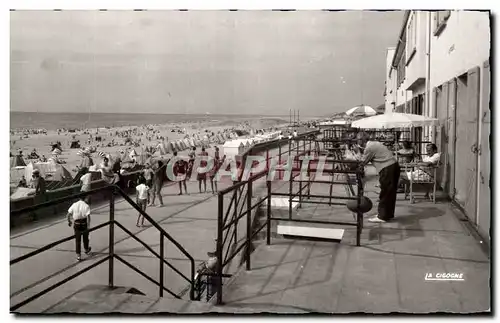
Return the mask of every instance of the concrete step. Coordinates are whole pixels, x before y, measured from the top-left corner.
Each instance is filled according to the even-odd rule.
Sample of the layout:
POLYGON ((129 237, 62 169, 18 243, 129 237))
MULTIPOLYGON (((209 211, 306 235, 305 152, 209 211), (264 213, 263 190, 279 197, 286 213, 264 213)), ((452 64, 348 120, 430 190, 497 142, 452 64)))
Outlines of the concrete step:
POLYGON ((254 309, 244 305, 220 306, 215 306, 210 303, 199 301, 194 301, 164 297, 151 297, 143 295, 139 295, 137 290, 124 287, 118 287, 111 289, 106 286, 100 285, 89 285, 74 294, 48 309, 43 313, 59 314, 63 313, 88 314, 122 313, 133 314, 160 313, 173 313, 194 314, 214 312, 217 313, 259 313, 263 310, 254 309))
POLYGON ((155 313, 159 312, 182 313, 197 313, 206 312, 210 305, 208 303, 170 298, 171 297, 149 297, 144 295, 140 295, 140 292, 133 288, 121 287, 110 288, 103 285, 89 285, 44 311, 46 313, 83 313, 87 314, 92 313, 155 313))
POLYGON ((301 237, 315 239, 313 238, 319 239, 339 241, 342 240, 344 233, 345 229, 323 227, 313 226, 307 226, 296 223, 284 224, 280 223, 277 227, 277 232, 279 235, 297 237, 301 237))
MULTIPOLYGON (((271 200, 271 208, 274 209, 288 209, 290 205, 289 202, 289 198, 285 197, 272 197, 271 200)), ((292 208, 293 210, 297 209, 297 208, 299 204, 299 200, 297 199, 293 199, 292 202, 292 208)), ((263 206, 266 206, 268 202, 267 201, 263 203, 263 206)))

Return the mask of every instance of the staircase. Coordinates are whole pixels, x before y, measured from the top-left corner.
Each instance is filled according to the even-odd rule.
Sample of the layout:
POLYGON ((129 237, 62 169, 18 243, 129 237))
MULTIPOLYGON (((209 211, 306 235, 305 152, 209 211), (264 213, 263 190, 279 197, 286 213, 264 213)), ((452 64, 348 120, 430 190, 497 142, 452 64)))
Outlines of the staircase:
MULTIPOLYGON (((103 218, 104 222, 93 227, 88 231, 102 235, 107 233, 109 240, 106 248, 84 261, 71 265, 51 273, 47 276, 39 277, 35 273, 29 279, 40 279, 32 287, 28 286, 11 295, 11 312, 20 313, 60 312, 61 308, 82 313, 100 311, 113 311, 121 299, 142 293, 134 289, 114 286, 118 283, 124 284, 124 280, 114 276, 117 268, 127 267, 134 280, 140 277, 156 288, 148 288, 148 294, 152 295, 156 294, 161 298, 165 297, 165 302, 186 298, 190 300, 201 300, 201 277, 195 276, 195 261, 188 252, 145 212, 140 209, 128 195, 116 186, 110 185, 104 187, 13 211, 11 216, 31 212, 63 203, 72 202, 79 198, 98 193, 109 197, 109 218, 103 218), (153 236, 160 241, 152 243, 149 237, 147 243, 115 219, 115 196, 120 196, 134 209, 141 214, 158 234, 153 236), (153 271, 132 261, 124 255, 115 253, 115 243, 124 235, 134 240, 145 248, 152 259, 153 271), (168 241, 168 249, 175 249, 181 260, 186 261, 185 265, 179 266, 178 262, 174 265, 167 259, 165 248, 168 241), (104 287, 88 286, 81 290, 82 286, 107 282, 104 287), (179 285, 184 289, 179 292, 179 285), (110 298, 109 301, 98 301, 110 298)), ((40 261, 44 259, 49 262, 44 265, 51 267, 50 261, 54 251, 73 241, 75 236, 68 236, 11 259, 11 270, 22 267, 28 268, 41 265, 40 261)))
POLYGON ((143 295, 137 290, 121 287, 110 288, 103 285, 89 285, 47 309, 42 313, 47 314, 107 314, 111 313, 134 314, 145 314, 164 313, 187 314, 216 313, 223 313, 252 314, 272 311, 236 304, 232 305, 218 306, 205 302, 180 299, 169 297, 154 297, 143 295))
POLYGON ((79 313, 84 314, 125 313, 135 314, 158 313, 200 313, 207 312, 211 305, 205 302, 187 300, 170 297, 154 297, 143 295, 137 291, 132 291, 128 288, 124 287, 120 287, 110 288, 104 285, 89 285, 44 311, 44 313, 79 313))

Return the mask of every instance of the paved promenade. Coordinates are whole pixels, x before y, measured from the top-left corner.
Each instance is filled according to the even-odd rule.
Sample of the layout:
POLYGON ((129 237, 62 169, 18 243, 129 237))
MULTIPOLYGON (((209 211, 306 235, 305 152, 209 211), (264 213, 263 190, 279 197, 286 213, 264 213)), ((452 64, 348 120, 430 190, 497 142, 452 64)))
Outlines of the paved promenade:
MULTIPOLYGON (((180 243, 193 257, 198 263, 207 259, 206 253, 214 249, 216 234, 217 212, 217 196, 210 193, 198 194, 198 182, 187 182, 189 195, 177 196, 179 186, 170 184, 162 189, 165 207, 148 207, 147 213, 180 243)), ((52 284, 101 259, 108 254, 109 228, 105 227, 91 233, 90 240, 94 255, 80 263, 76 261, 73 241, 67 242, 39 255, 11 266, 11 304, 16 303, 46 288, 52 284)), ((65 215, 58 219, 51 219, 22 230, 12 231, 10 242, 11 259, 32 251, 59 239, 72 235, 73 231, 68 227, 65 215)), ((158 279, 159 260, 146 249, 119 228, 115 226, 115 252, 153 278, 158 279)), ((44 296, 22 308, 25 310, 39 311, 90 283, 95 284, 107 284, 108 268, 106 263, 84 274, 44 296)), ((158 231, 145 222, 145 227, 141 228, 136 227, 137 212, 125 201, 118 199, 115 205, 115 219, 151 247, 154 251, 159 252, 160 235, 158 231)), ((115 286, 133 286, 150 295, 158 295, 158 288, 127 267, 115 260, 115 286)), ((189 275, 189 261, 165 238, 166 258, 184 274, 189 275)), ((175 292, 183 290, 187 285, 171 269, 165 266, 165 284, 175 292)), ((96 226, 109 220, 109 205, 93 208, 91 225, 96 226)))
MULTIPOLYGON (((396 219, 392 224, 365 224, 360 247, 355 247, 353 230, 348 229, 341 243, 289 240, 273 237, 271 247, 261 243, 252 255, 252 271, 241 270, 232 283, 224 289, 224 301, 232 308, 250 308, 254 311, 275 312, 425 312, 443 311, 458 312, 472 312, 485 311, 490 307, 489 290, 489 260, 476 241, 457 218, 449 204, 420 201, 413 205, 399 197, 396 219), (464 281, 445 282, 425 281, 426 273, 463 272, 464 281)), ((217 216, 217 197, 209 193, 199 195, 197 182, 188 182, 189 195, 177 196, 177 185, 164 187, 162 192, 165 204, 163 208, 148 208, 147 212, 199 262, 206 260, 206 252, 214 250, 217 216)), ((91 245, 96 255, 79 263, 75 261, 74 242, 68 242, 38 256, 11 266, 11 305, 22 300, 100 259, 107 254, 108 227, 91 234, 91 245)), ((63 217, 11 233, 11 259, 73 233, 63 217)), ((26 312, 41 312, 89 284, 106 285, 108 280, 108 266, 103 264, 22 308, 26 312)), ((116 227, 115 232, 115 252, 157 280, 159 261, 137 242, 116 227)), ((137 215, 126 202, 118 200, 115 207, 117 220, 155 250, 159 252, 159 233, 152 227, 139 228, 135 226, 137 215)), ((115 260, 115 286, 134 286, 152 298, 157 295, 159 288, 115 260)), ((305 204, 299 211, 299 217, 322 219, 337 217, 353 218, 342 206, 337 208, 305 204)), ((167 259, 184 273, 189 273, 189 262, 168 241, 165 248, 167 259)), ((187 287, 174 272, 165 266, 165 282, 175 293, 187 287)), ((93 209, 92 227, 108 220, 109 209, 107 205, 93 209)), ((368 196, 376 203, 373 175, 369 175, 372 179, 367 186, 368 196)), ((337 194, 341 194, 343 187, 337 186, 337 194)), ((374 215, 375 209, 366 216, 374 215)))
MULTIPOLYGON (((396 210, 396 220, 386 224, 372 224, 365 221, 360 247, 355 247, 355 230, 348 228, 341 243, 282 239, 273 238, 269 247, 263 241, 252 255, 252 271, 241 270, 236 279, 224 290, 223 300, 230 307, 251 308, 255 311, 295 313, 314 312, 339 313, 357 312, 370 313, 388 313, 392 312, 421 313, 439 312, 462 313, 484 312, 490 310, 490 263, 479 242, 474 238, 448 202, 434 203, 420 199, 413 205, 399 195, 396 210), (454 273, 463 274, 463 281, 426 281, 425 276, 429 273, 435 275, 439 273, 454 273)), ((353 221, 352 217, 344 207, 332 207, 317 205, 306 205, 293 217, 353 221)), ((367 195, 374 202, 375 208, 366 217, 376 214, 376 178, 370 169, 366 187, 367 195)), ((318 194, 320 189, 316 187, 311 193, 318 194)))

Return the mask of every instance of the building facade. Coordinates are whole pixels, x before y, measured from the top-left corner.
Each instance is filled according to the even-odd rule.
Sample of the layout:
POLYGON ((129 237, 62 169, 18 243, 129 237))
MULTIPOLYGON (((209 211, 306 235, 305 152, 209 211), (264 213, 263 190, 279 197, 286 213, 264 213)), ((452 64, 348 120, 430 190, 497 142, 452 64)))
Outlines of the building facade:
POLYGON ((385 84, 385 90, 384 94, 385 98, 385 112, 388 113, 394 111, 396 106, 396 72, 390 68, 392 63, 392 59, 393 59, 396 48, 392 47, 387 49, 386 58, 386 71, 387 69, 385 84))
POLYGON ((460 206, 465 214, 485 239, 489 239, 491 213, 490 170, 490 56, 490 19, 489 12, 468 11, 406 11, 404 20, 392 61, 387 71, 388 76, 396 74, 396 83, 391 83, 386 79, 386 101, 395 102, 394 111, 419 114, 440 119, 440 127, 422 129, 421 139, 435 142, 442 155, 442 169, 439 176, 439 183, 444 192, 460 206), (395 97, 389 97, 391 91, 395 93, 395 97))

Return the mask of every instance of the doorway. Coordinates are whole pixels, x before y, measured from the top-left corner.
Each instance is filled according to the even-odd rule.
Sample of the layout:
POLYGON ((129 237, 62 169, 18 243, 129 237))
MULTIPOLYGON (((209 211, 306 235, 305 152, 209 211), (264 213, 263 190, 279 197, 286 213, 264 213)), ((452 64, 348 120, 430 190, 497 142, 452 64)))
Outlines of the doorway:
POLYGON ((470 221, 476 224, 477 190, 477 164, 478 142, 478 125, 479 103, 479 68, 474 68, 466 74, 462 75, 457 78, 456 126, 455 188, 454 199, 464 210, 470 221))

